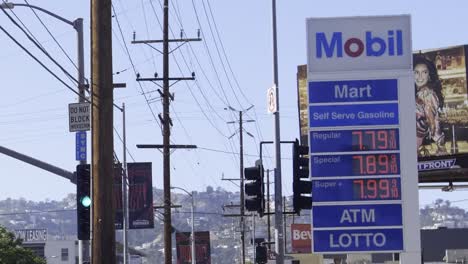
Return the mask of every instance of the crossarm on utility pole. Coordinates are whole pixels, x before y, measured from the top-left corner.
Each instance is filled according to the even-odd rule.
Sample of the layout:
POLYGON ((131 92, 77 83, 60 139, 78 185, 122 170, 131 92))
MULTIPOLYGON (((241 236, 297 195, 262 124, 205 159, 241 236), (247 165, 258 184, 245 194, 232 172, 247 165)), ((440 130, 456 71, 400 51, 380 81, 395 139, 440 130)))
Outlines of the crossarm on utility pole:
POLYGON ((70 180, 71 182, 76 184, 76 175, 73 173, 39 160, 12 150, 4 147, 0 146, 0 153, 1 153, 24 162, 55 174, 70 180))

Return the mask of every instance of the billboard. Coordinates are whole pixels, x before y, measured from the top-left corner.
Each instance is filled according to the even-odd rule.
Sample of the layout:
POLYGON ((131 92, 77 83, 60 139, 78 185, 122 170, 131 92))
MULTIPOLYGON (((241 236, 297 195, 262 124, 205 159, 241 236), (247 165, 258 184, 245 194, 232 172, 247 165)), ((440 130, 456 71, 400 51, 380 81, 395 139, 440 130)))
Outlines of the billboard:
MULTIPOLYGON (((468 181, 468 175, 463 169, 468 169, 468 102, 467 79, 467 59, 468 45, 436 49, 413 51, 413 66, 415 81, 414 87, 416 98, 416 120, 418 164, 419 182, 458 181, 468 181), (427 70, 427 77, 423 71, 427 70)), ((298 113, 299 119, 301 144, 308 145, 308 113, 307 92, 308 88, 307 77, 307 65, 299 65, 297 71, 298 113)))
POLYGON ((307 253, 311 253, 311 239, 312 241, 311 225, 309 224, 291 224, 291 240, 292 253, 300 254, 307 253))
MULTIPOLYGON (((154 228, 153 204, 152 189, 152 164, 148 162, 148 163, 127 163, 128 175, 128 188, 129 222, 129 229, 135 229, 154 228)), ((114 188, 114 193, 116 209, 116 214, 115 225, 116 229, 122 229, 123 222, 122 199, 121 173, 116 173, 114 188)))
MULTIPOLYGON (((211 264, 210 232, 208 231, 199 231, 195 233, 195 241, 196 263, 199 264, 211 264)), ((191 264, 191 243, 190 239, 191 233, 189 232, 176 232, 176 242, 177 260, 177 264, 191 264)))
POLYGON ((468 154, 467 132, 468 120, 468 114, 466 56, 466 46, 454 46, 456 47, 415 52, 413 56, 413 65, 415 80, 417 130, 418 144, 418 156, 423 157, 436 156, 452 154, 468 154))

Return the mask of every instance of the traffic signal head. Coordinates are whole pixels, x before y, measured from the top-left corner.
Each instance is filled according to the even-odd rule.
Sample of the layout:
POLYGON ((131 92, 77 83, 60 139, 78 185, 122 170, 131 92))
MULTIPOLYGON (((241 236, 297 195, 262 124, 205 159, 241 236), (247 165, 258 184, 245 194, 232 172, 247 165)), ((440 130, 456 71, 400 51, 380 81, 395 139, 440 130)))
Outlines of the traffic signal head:
POLYGON ((308 156, 309 152, 309 147, 307 146, 300 145, 298 140, 296 138, 296 142, 293 145, 293 203, 294 211, 299 215, 301 209, 311 209, 312 205, 312 199, 311 195, 312 189, 312 184, 310 180, 308 180, 309 176, 309 160, 308 156))
POLYGON ((262 264, 264 264, 268 262, 267 249, 265 245, 258 245, 256 246, 255 257, 255 263, 262 264))
POLYGON ((244 168, 244 175, 246 180, 251 182, 244 183, 244 187, 245 193, 247 197, 245 200, 245 209, 248 211, 257 211, 261 217, 262 215, 263 217, 265 199, 264 201, 264 195, 263 172, 263 165, 257 165, 259 166, 244 168))
POLYGON ((81 164, 77 166, 76 170, 77 182, 77 191, 76 195, 77 207, 77 231, 79 240, 90 240, 90 212, 92 200, 91 201, 90 190, 91 185, 90 178, 90 166, 87 164, 81 164))

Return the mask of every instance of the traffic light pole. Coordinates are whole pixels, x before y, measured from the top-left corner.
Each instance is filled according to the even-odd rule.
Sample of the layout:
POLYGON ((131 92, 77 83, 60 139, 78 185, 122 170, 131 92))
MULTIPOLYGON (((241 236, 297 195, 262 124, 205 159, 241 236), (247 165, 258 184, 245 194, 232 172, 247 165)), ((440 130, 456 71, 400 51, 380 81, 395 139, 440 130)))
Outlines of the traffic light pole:
POLYGON ((271 250, 271 231, 270 214, 270 186, 269 188, 270 182, 269 177, 270 171, 268 168, 267 173, 267 207, 267 217, 268 235, 268 249, 271 250))
POLYGON ((282 227, 283 223, 282 218, 282 177, 281 166, 280 123, 280 115, 279 92, 278 67, 277 44, 276 8, 276 0, 272 0, 273 47, 273 61, 274 83, 276 87, 276 104, 277 110, 274 114, 275 134, 275 162, 276 166, 274 175, 275 175, 275 232, 276 261, 276 264, 284 264, 284 249, 282 243, 284 238, 283 237, 282 227))

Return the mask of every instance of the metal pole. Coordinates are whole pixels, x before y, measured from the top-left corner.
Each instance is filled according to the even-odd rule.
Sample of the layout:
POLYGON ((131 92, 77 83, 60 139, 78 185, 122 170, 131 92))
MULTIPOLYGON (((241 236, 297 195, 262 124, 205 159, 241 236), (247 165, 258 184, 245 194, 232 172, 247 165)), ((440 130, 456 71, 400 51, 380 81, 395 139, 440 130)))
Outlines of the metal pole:
MULTIPOLYGON (((284 249, 286 253, 287 244, 287 240, 286 238, 287 234, 286 230, 287 222, 286 214, 283 214, 283 231, 285 236, 284 243, 284 249)), ((286 212, 286 197, 283 197, 283 212, 286 212)))
POLYGON ((253 263, 256 263, 256 247, 255 238, 256 240, 255 232, 256 228, 255 223, 256 214, 254 214, 256 213, 252 214, 252 218, 253 224, 252 223, 253 228, 253 232, 252 236, 253 242, 253 263))
POLYGON ((268 249, 271 250, 271 243, 270 245, 271 239, 271 231, 270 214, 270 182, 269 177, 270 171, 268 168, 267 173, 267 217, 268 235, 268 249))
MULTIPOLYGON (((85 102, 85 88, 84 65, 84 50, 83 27, 83 18, 78 18, 73 22, 73 26, 77 32, 77 45, 78 51, 77 49, 78 61, 78 77, 79 101, 80 103, 85 102)), ((84 262, 89 262, 89 240, 79 240, 79 263, 81 264, 84 262)), ((80 161, 80 164, 87 164, 86 159, 80 161)))
POLYGON ((164 0, 163 13, 164 13, 163 24, 163 181, 164 203, 164 246, 165 264, 172 264, 172 240, 171 211, 170 174, 170 132, 169 99, 170 96, 169 91, 169 43, 168 39, 169 23, 169 11, 168 13, 169 4, 169 0, 164 0))
POLYGON ((191 210, 191 244, 192 264, 196 264, 196 258, 195 245, 195 241, 194 222, 194 193, 192 190, 191 199, 192 197, 191 210))
POLYGON ((284 264, 283 230, 282 229, 283 224, 282 213, 282 187, 281 164, 280 130, 280 115, 279 92, 278 70, 277 41, 276 14, 276 0, 272 0, 272 12, 273 34, 273 53, 274 75, 274 83, 276 86, 276 98, 277 112, 274 113, 275 119, 275 161, 276 165, 275 172, 275 230, 277 234, 277 241, 275 241, 277 250, 276 263, 279 264, 284 264))
POLYGON ((242 253, 242 264, 245 264, 245 233, 244 212, 244 179, 243 172, 244 168, 243 161, 243 128, 242 111, 239 111, 239 122, 240 130, 239 128, 240 142, 240 195, 240 208, 241 220, 240 218, 241 224, 241 233, 242 253))
POLYGON ((123 263, 126 264, 128 263, 128 225, 129 227, 128 220, 128 197, 127 193, 128 189, 127 190, 128 180, 128 174, 126 156, 126 120, 125 105, 126 104, 122 103, 123 123, 123 163, 122 186, 122 194, 123 204, 122 202, 123 210, 123 263))

